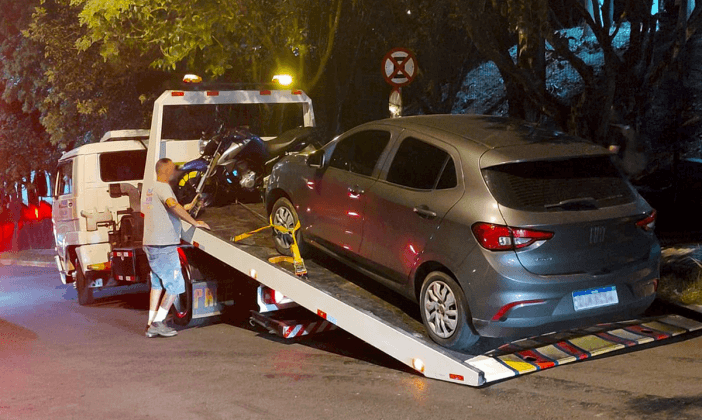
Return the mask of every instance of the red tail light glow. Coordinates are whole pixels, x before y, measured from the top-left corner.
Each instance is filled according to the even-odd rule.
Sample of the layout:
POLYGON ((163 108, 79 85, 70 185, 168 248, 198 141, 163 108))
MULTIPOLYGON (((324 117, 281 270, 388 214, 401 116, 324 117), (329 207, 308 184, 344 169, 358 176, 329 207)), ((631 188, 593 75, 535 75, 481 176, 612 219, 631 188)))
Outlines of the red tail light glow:
POLYGON ((636 222, 636 226, 644 230, 645 231, 653 231, 655 228, 655 223, 657 215, 657 214, 656 210, 653 210, 649 215, 642 219, 636 222))
POLYGON ((545 300, 527 300, 525 301, 512 302, 504 306, 492 317, 492 321, 503 321, 507 319, 506 315, 512 308, 519 307, 531 305, 536 305, 545 303, 545 300))
POLYGON ((500 251, 518 249, 526 247, 538 241, 547 240, 552 238, 554 234, 552 232, 540 231, 481 222, 477 222, 472 226, 472 230, 480 245, 486 249, 494 251, 500 251))

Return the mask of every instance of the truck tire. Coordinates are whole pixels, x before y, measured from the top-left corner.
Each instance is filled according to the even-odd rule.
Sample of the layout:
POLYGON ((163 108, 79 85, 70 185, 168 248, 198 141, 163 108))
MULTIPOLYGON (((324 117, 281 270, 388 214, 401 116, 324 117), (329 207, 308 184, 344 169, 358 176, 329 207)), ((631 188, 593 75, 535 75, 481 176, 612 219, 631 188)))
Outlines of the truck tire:
POLYGON ((428 273, 424 280, 420 296, 420 311, 423 322, 431 339, 442 346, 453 350, 464 351, 473 346, 479 339, 479 335, 474 332, 470 320, 470 314, 462 289, 452 277, 442 271, 436 271, 428 273))
MULTIPOLYGON (((291 229, 295 227, 299 220, 296 210, 290 200, 284 197, 280 197, 274 204, 271 211, 272 224, 291 229)), ((285 234, 273 229, 273 237, 276 249, 281 255, 292 256, 293 254, 291 248, 292 242, 292 238, 290 234, 285 234)), ((296 232, 296 239, 300 253, 303 257, 308 253, 302 238, 301 229, 296 232)))
POLYGON ((76 260, 74 264, 76 271, 76 276, 75 283, 77 291, 79 305, 83 306, 92 304, 94 301, 93 294, 93 290, 87 286, 89 286, 88 282, 83 272, 79 262, 76 260))
POLYGON ((192 320, 193 299, 192 276, 191 278, 192 266, 181 258, 181 264, 182 272, 185 282, 185 292, 179 295, 175 300, 171 308, 173 322, 177 325, 182 326, 187 326, 192 320))

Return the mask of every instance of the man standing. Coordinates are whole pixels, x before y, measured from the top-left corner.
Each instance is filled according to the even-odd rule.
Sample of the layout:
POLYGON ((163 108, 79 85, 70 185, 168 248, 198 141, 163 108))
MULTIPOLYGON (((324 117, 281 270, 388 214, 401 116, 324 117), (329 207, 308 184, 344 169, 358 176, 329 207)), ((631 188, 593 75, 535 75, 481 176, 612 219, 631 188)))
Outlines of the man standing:
MULTIPOLYGON (((182 275, 178 251, 178 247, 180 243, 181 227, 180 218, 194 226, 210 229, 206 222, 194 220, 183 206, 178 203, 171 188, 169 183, 175 171, 175 165, 169 158, 162 158, 156 164, 156 172, 157 178, 153 187, 147 190, 143 200, 142 209, 144 216, 144 233, 143 244, 151 270, 151 285, 149 317, 146 332, 146 337, 154 337, 158 336, 171 337, 177 335, 176 330, 167 326, 165 320, 169 310, 178 295, 185 292, 185 282, 182 275), (163 288, 166 292, 161 299, 163 288)), ((197 198, 185 206, 189 208, 196 202, 197 198)))

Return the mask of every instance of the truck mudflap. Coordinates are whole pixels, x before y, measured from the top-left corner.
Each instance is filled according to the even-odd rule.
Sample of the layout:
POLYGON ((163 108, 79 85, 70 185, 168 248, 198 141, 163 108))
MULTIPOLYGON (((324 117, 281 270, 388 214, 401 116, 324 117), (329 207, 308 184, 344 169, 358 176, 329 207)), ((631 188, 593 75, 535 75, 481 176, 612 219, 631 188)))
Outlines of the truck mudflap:
POLYGON ((225 282, 209 281, 192 281, 192 319, 221 315, 225 307, 233 305, 235 301, 230 297, 232 296, 231 289, 232 285, 225 282))
POLYGON ((466 363, 483 372, 486 383, 497 381, 578 361, 656 341, 664 340, 702 329, 702 323, 677 315, 667 315, 661 317, 598 325, 587 328, 563 332, 553 333, 507 343, 494 350, 468 359, 466 363))
POLYGON ((110 254, 111 270, 112 278, 119 281, 138 282, 147 282, 149 270, 148 263, 146 256, 142 248, 114 248, 110 254))

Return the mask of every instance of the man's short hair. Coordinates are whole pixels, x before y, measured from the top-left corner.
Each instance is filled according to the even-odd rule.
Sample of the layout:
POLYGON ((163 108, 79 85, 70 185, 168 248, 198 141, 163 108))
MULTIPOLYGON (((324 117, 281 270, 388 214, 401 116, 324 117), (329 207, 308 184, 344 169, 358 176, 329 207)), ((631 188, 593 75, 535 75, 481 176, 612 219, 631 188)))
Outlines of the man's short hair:
POLYGON ((172 161, 170 158, 162 158, 157 161, 155 168, 157 174, 160 173, 163 168, 167 165, 173 162, 172 161))

